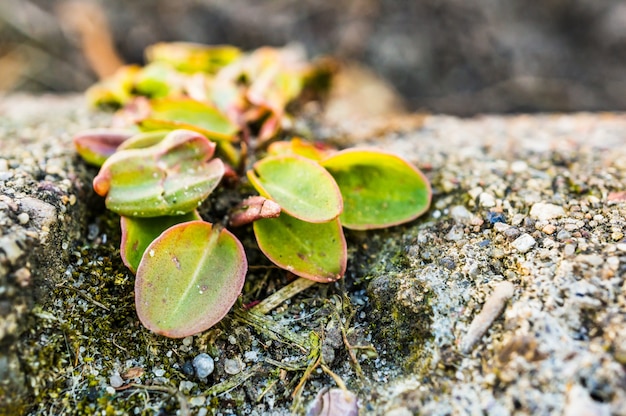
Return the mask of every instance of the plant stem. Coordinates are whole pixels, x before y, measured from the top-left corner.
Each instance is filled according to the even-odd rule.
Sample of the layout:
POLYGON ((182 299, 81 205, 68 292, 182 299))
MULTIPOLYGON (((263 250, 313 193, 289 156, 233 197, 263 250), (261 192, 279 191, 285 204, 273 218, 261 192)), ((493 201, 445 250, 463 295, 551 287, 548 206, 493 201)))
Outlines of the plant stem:
POLYGON ((291 298, 315 284, 317 282, 303 278, 298 278, 298 279, 287 285, 266 298, 254 307, 249 310, 252 312, 262 315, 266 314, 286 300, 291 298))

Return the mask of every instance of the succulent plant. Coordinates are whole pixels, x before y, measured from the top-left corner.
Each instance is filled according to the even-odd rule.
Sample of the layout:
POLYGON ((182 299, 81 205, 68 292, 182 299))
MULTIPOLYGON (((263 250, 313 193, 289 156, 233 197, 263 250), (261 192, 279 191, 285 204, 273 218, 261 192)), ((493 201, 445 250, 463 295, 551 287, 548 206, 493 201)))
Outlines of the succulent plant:
POLYGON ((429 208, 432 193, 427 179, 415 166, 395 155, 375 149, 351 149, 339 151, 326 144, 312 143, 298 138, 275 141, 288 115, 286 108, 301 92, 318 69, 296 58, 291 50, 265 48, 246 54, 233 47, 211 47, 194 44, 159 44, 148 49, 148 63, 145 68, 127 67, 87 91, 94 104, 120 106, 115 123, 128 126, 123 130, 94 130, 78 134, 74 141, 77 152, 89 163, 101 167, 93 183, 95 191, 106 199, 106 207, 120 215, 122 232, 120 254, 125 265, 136 275, 135 298, 139 319, 148 329, 167 337, 183 337, 206 330, 224 317, 240 295, 247 271, 247 259, 242 243, 224 227, 251 225, 259 247, 271 262, 295 275, 321 283, 333 282, 345 276, 348 257, 344 229, 364 230, 388 227, 414 220, 429 208), (203 221, 197 210, 226 176, 240 178, 235 182, 249 193, 254 189, 259 195, 243 199, 219 225, 203 221), (244 167, 254 161, 247 173, 244 167))

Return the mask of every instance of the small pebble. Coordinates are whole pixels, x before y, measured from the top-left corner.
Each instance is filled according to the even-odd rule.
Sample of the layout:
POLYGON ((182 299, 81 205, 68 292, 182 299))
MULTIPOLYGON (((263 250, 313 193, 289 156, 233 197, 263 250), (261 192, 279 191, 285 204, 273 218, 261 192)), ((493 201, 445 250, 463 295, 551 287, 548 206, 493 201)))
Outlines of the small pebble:
POLYGON ((504 235, 510 240, 514 240, 515 239, 519 236, 521 232, 518 228, 514 227, 511 227, 504 231, 504 235))
POLYGON ((241 372, 243 368, 243 363, 237 358, 233 358, 235 359, 225 359, 224 362, 224 371, 228 374, 233 375, 237 374, 241 372))
POLYGON ((568 243, 570 244, 566 244, 564 248, 564 255, 570 257, 568 256, 572 256, 575 253, 576 249, 576 244, 568 243))
POLYGON ((30 219, 29 214, 24 212, 21 212, 17 217, 18 220, 21 225, 24 225, 28 223, 30 219))
POLYGON ((185 361, 185 363, 183 365, 183 374, 184 372, 186 376, 192 376, 194 372, 193 365, 191 362, 192 361, 185 361))
POLYGON ((465 207, 461 205, 458 205, 451 208, 450 212, 450 216, 457 222, 462 223, 468 223, 472 220, 473 216, 471 212, 465 207))
POLYGON ((506 222, 506 218, 504 214, 499 212, 495 212, 489 211, 491 212, 488 212, 486 217, 487 219, 491 224, 504 223, 506 222))
POLYGON ((556 231, 556 227, 555 226, 551 224, 548 224, 544 226, 541 231, 546 234, 550 235, 554 233, 556 231))
POLYGON ((451 230, 446 234, 445 239, 449 241, 457 241, 461 240, 464 236, 464 230, 463 226, 456 225, 454 226, 453 226, 451 230))
POLYGON ((258 361, 259 357, 258 356, 258 352, 256 351, 248 351, 244 353, 244 360, 247 362, 254 362, 258 361))
POLYGON ((540 220, 547 220, 559 218, 565 216, 565 212, 563 207, 557 205, 546 203, 535 203, 532 207, 530 211, 530 217, 540 220))
POLYGON ((196 396, 189 399, 189 404, 193 407, 199 407, 204 405, 206 401, 206 397, 204 396, 196 396))
POLYGON ((536 244, 536 240, 529 234, 523 234, 510 244, 521 253, 526 253, 536 244))
POLYGON ((205 353, 201 353, 194 358, 193 363, 197 377, 202 379, 208 377, 214 370, 214 362, 213 358, 209 355, 205 353))
POLYGON ((571 233, 565 230, 562 230, 558 232, 556 238, 561 241, 563 241, 571 238, 572 237, 571 233))
POLYGON ((512 162, 510 166, 511 171, 516 173, 520 173, 528 169, 528 164, 524 161, 518 160, 513 162, 512 162))
POLYGON ((479 202, 482 207, 491 208, 489 207, 493 207, 497 204, 496 203, 494 196, 488 193, 484 192, 479 195, 479 202))
POLYGON ((119 374, 120 373, 116 373, 111 376, 110 375, 109 382, 110 386, 114 388, 118 388, 122 386, 124 384, 124 380, 123 379, 119 374))

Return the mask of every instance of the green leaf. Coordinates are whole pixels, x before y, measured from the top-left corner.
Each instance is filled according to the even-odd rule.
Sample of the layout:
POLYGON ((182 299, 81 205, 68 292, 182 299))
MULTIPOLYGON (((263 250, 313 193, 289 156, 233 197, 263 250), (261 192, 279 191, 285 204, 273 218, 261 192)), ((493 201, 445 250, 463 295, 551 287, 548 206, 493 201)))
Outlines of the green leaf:
POLYGON ((177 130, 170 133, 157 145, 145 148, 123 150, 116 153, 107 160, 94 180, 94 189, 100 196, 106 196, 106 207, 122 216, 145 217, 180 215, 195 210, 219 183, 225 171, 223 162, 217 158, 209 161, 216 146, 200 134, 186 130, 177 130))
POLYGON ((131 217, 122 216, 120 220, 121 228, 121 240, 120 253, 124 264, 135 274, 146 247, 153 241, 163 232, 170 227, 177 224, 201 219, 200 215, 195 210, 186 214, 177 216, 167 216, 147 218, 131 217))
POLYGON ((319 282, 328 283, 339 279, 345 274, 347 259, 346 241, 338 219, 325 223, 310 223, 299 220, 283 213, 277 218, 257 220, 253 224, 254 232, 260 249, 272 262, 296 275, 319 282))
POLYGON ((131 100, 133 96, 133 90, 135 79, 141 68, 136 65, 126 65, 118 69, 113 75, 90 87, 86 92, 87 99, 89 103, 95 106, 109 106, 117 108, 125 104, 131 100))
POLYGON ((83 131, 73 137, 73 142, 76 150, 81 157, 88 163, 96 166, 100 166, 127 140, 134 134, 130 131, 123 130, 97 129, 83 131))
POLYGON ((292 216, 304 221, 318 223, 327 222, 339 216, 343 208, 342 198, 336 183, 326 170, 321 167, 318 163, 302 157, 293 155, 284 155, 264 158, 253 166, 253 170, 248 171, 248 178, 257 191, 263 196, 274 201, 280 205, 283 210, 292 216))
POLYGON ((172 66, 163 62, 155 62, 147 65, 138 73, 135 85, 135 89, 138 94, 154 98, 161 98, 181 92, 182 77, 178 74, 172 66))
POLYGON ((142 132, 134 135, 120 145, 117 150, 138 149, 150 147, 155 145, 161 142, 172 130, 155 130, 157 131, 142 132))
POLYGON ((275 156, 289 154, 294 155, 299 155, 315 161, 319 161, 328 158, 331 154, 336 153, 336 149, 327 144, 319 142, 311 142, 298 138, 294 138, 288 141, 278 141, 271 143, 268 147, 267 151, 269 155, 275 156))
POLYGON ((209 46, 200 44, 185 42, 173 42, 169 43, 157 43, 146 48, 146 57, 149 62, 165 62, 171 64, 178 70, 185 73, 192 73, 199 72, 214 73, 223 67, 238 59, 241 55, 241 51, 236 47, 223 45, 215 46, 209 46))
POLYGON ((140 320, 145 327, 158 334, 173 338, 181 338, 204 331, 220 321, 234 304, 242 289, 247 271, 247 260, 241 243, 229 232, 202 221, 194 221, 176 225, 166 230, 148 246, 138 267, 135 285, 136 308, 140 320))
POLYGON ((398 156, 376 150, 351 149, 342 151, 321 162, 335 179, 341 191, 344 202, 344 210, 340 218, 342 225, 347 228, 360 230, 382 228, 396 225, 413 220, 425 212, 430 205, 432 192, 427 178, 414 166, 398 156))
POLYGON ((187 129, 199 132, 210 139, 220 141, 233 141, 238 130, 238 127, 216 108, 201 102, 186 98, 166 98, 153 100, 150 103, 151 110, 150 115, 139 123, 141 128, 146 131, 169 129, 187 129))

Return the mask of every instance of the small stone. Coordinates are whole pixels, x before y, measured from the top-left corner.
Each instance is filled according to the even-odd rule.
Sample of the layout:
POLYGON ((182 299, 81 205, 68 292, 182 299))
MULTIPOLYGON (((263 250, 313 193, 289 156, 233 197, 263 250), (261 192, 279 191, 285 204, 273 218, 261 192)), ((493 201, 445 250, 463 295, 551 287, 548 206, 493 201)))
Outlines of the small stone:
POLYGON ((510 240, 513 240, 517 238, 521 233, 521 232, 518 228, 514 227, 511 227, 504 231, 504 235, 510 240))
POLYGON ((456 222, 463 223, 468 223, 472 220, 473 216, 471 212, 465 207, 461 205, 457 205, 450 209, 450 215, 456 222))
POLYGON ((110 375, 109 382, 110 386, 114 388, 118 388, 122 386, 124 384, 124 380, 123 379, 119 374, 120 373, 116 373, 111 376, 110 375))
POLYGON ((224 362, 224 370, 227 374, 234 375, 240 373, 243 369, 243 364, 240 359, 236 358, 232 359, 225 359, 224 362))
POLYGON ((521 253, 525 253, 531 249, 536 243, 536 240, 528 233, 523 234, 511 243, 513 247, 521 253))
POLYGON ((28 286, 30 284, 31 280, 31 273, 29 269, 25 267, 23 267, 15 271, 15 279, 19 286, 23 288, 28 286))
POLYGON ((570 243, 569 243, 565 245, 564 250, 564 255, 568 257, 573 255, 575 253, 576 249, 576 244, 570 243))
POLYGON ((497 212, 491 211, 487 213, 486 218, 491 224, 504 223, 506 222, 506 218, 504 214, 501 212, 497 212))
POLYGON ((551 224, 548 224, 544 226, 541 231, 546 234, 550 235, 554 233, 556 231, 556 227, 555 226, 551 224))
POLYGON ((204 405, 206 401, 206 397, 204 396, 196 396, 189 399, 189 404, 193 407, 199 407, 204 405))
POLYGON ((520 173, 525 171, 528 167, 527 163, 525 161, 517 160, 519 161, 514 161, 510 166, 511 171, 515 173, 520 173))
POLYGON ((541 220, 547 220, 559 218, 565 216, 565 212, 563 207, 557 205, 546 203, 535 203, 532 207, 530 211, 530 216, 536 219, 541 220))
POLYGON ((22 212, 17 217, 18 220, 21 225, 24 225, 28 223, 30 219, 30 217, 28 213, 22 212))
POLYGON ((213 358, 209 355, 205 353, 201 353, 195 357, 193 361, 193 365, 195 369, 197 377, 202 379, 208 377, 214 370, 214 362, 213 358))
POLYGON ((489 207, 494 207, 496 204, 495 197, 488 193, 484 192, 479 195, 479 203, 482 207, 491 208, 489 207))
POLYGON ((154 368, 153 370, 153 374, 157 377, 161 377, 165 375, 165 370, 162 368, 154 368))
POLYGON ((565 230, 560 230, 557 234, 556 238, 561 241, 562 241, 572 238, 571 233, 565 230))
POLYGON ((457 241, 461 240, 464 236, 464 230, 463 226, 454 225, 451 230, 446 234, 445 239, 449 241, 457 241))
POLYGON ((244 360, 247 362, 254 362, 258 361, 259 357, 258 356, 258 352, 256 351, 248 351, 244 353, 244 360))
POLYGON ((494 230, 495 230, 498 232, 504 232, 510 228, 511 228, 511 226, 503 222, 498 222, 493 225, 494 230))
POLYGON ((194 373, 194 367, 191 361, 187 361, 183 364, 182 369, 183 373, 188 376, 192 376, 194 373))

